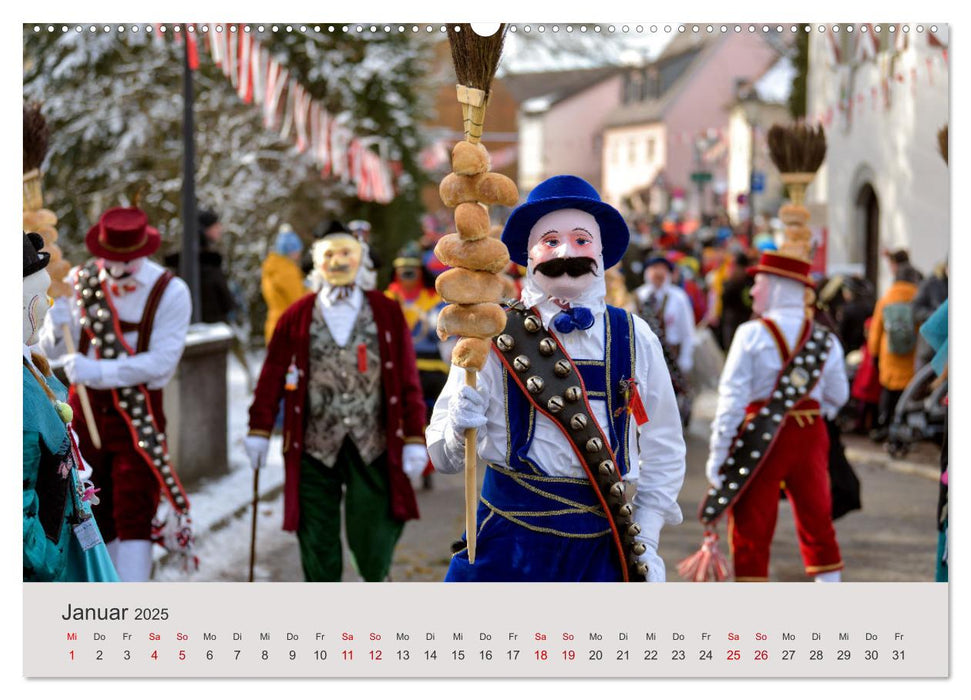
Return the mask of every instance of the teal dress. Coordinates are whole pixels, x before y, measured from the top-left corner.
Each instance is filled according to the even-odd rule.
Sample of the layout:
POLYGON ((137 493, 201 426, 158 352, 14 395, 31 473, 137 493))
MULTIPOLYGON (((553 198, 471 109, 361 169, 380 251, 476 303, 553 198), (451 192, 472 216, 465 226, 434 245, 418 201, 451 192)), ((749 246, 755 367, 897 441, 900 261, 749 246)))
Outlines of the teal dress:
MULTIPOLYGON (((89 503, 80 500, 80 483, 67 429, 50 400, 26 365, 23 369, 23 578, 24 582, 63 581, 119 581, 118 577, 92 516, 89 503), (74 530, 75 525, 82 524, 98 543, 85 550, 74 530)), ((49 387, 60 400, 66 400, 66 388, 55 378, 50 376, 46 380, 49 387)))

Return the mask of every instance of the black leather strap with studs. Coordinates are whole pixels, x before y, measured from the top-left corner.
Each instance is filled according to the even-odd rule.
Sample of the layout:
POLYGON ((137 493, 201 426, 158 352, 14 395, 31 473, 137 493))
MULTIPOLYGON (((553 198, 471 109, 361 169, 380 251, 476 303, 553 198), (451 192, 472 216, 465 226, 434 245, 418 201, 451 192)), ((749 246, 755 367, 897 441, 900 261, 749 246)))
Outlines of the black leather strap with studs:
POLYGON ((780 372, 767 403, 748 421, 743 423, 719 472, 724 477, 720 488, 710 487, 699 509, 699 519, 706 525, 713 525, 739 497, 766 459, 775 442, 787 413, 808 396, 819 380, 833 340, 828 331, 813 324, 806 324, 806 330, 789 361, 780 372))
POLYGON ((507 321, 504 331, 493 340, 494 348, 512 378, 533 407, 556 424, 570 443, 600 501, 611 529, 620 563, 624 581, 645 581, 648 567, 636 560, 645 550, 645 545, 634 540, 640 529, 633 518, 633 505, 629 503, 610 443, 594 417, 578 370, 555 337, 543 327, 538 312, 527 308, 517 300, 507 301, 507 321))
MULTIPOLYGON (((128 426, 136 450, 152 469, 166 498, 179 513, 188 513, 189 501, 170 459, 165 435, 160 431, 152 410, 147 387, 143 384, 111 389, 113 404, 128 426)), ((81 329, 99 359, 114 359, 135 353, 124 340, 117 313, 99 278, 99 267, 94 260, 79 269, 74 285, 76 302, 81 309, 81 329)))

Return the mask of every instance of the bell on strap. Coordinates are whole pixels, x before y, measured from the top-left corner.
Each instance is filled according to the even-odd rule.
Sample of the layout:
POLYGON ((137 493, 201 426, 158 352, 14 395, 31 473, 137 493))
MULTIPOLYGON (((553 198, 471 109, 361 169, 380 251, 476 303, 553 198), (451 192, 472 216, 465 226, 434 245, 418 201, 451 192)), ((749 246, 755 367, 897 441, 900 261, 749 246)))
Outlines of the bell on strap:
POLYGON ((569 333, 576 329, 585 330, 590 328, 594 323, 594 317, 592 312, 586 307, 572 307, 561 312, 556 315, 553 320, 553 325, 556 330, 561 333, 569 333))

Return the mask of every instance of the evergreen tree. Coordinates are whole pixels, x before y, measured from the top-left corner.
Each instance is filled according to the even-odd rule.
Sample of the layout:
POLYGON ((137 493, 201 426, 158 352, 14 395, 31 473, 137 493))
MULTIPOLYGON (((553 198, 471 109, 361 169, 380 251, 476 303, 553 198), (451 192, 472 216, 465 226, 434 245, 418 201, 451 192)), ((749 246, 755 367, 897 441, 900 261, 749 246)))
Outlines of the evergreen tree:
POLYGON ((809 62, 809 33, 805 24, 797 25, 792 62, 796 70, 788 103, 790 113, 794 119, 800 119, 805 117, 807 105, 807 85, 809 62))
MULTIPOLYGON (((424 108, 418 78, 422 65, 423 43, 404 36, 306 32, 260 35, 275 56, 333 115, 351 125, 357 137, 382 136, 391 142, 386 157, 401 162, 395 201, 386 205, 358 202, 354 184, 323 178, 309 155, 298 155, 292 144, 264 128, 259 107, 244 104, 207 52, 200 50, 200 68, 194 73, 197 165, 196 188, 199 208, 211 208, 221 215, 229 275, 253 310, 252 327, 261 328, 260 266, 281 222, 289 222, 309 242, 313 228, 326 218, 366 218, 374 222, 374 244, 389 257, 405 239, 418 237, 418 189, 422 176, 415 160, 420 144, 417 124, 424 108)), ((51 129, 50 149, 43 168, 46 205, 59 216, 59 242, 67 258, 77 263, 87 257, 83 235, 106 208, 138 202, 164 237, 160 256, 181 246, 182 132, 182 45, 151 31, 100 30, 34 32, 32 25, 24 25, 24 98, 39 101, 51 129)))

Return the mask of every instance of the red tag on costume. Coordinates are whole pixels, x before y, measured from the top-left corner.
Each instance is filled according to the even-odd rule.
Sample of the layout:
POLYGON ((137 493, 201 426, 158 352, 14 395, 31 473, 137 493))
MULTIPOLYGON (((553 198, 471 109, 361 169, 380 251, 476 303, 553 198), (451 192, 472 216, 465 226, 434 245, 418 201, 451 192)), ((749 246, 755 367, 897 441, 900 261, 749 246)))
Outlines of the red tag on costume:
POLYGON ((638 391, 636 382, 632 380, 629 386, 630 394, 628 400, 628 409, 633 416, 638 426, 642 425, 649 422, 649 418, 641 398, 638 391))
POLYGON ((367 372, 367 349, 366 344, 362 343, 357 346, 357 358, 358 370, 361 374, 367 372))

